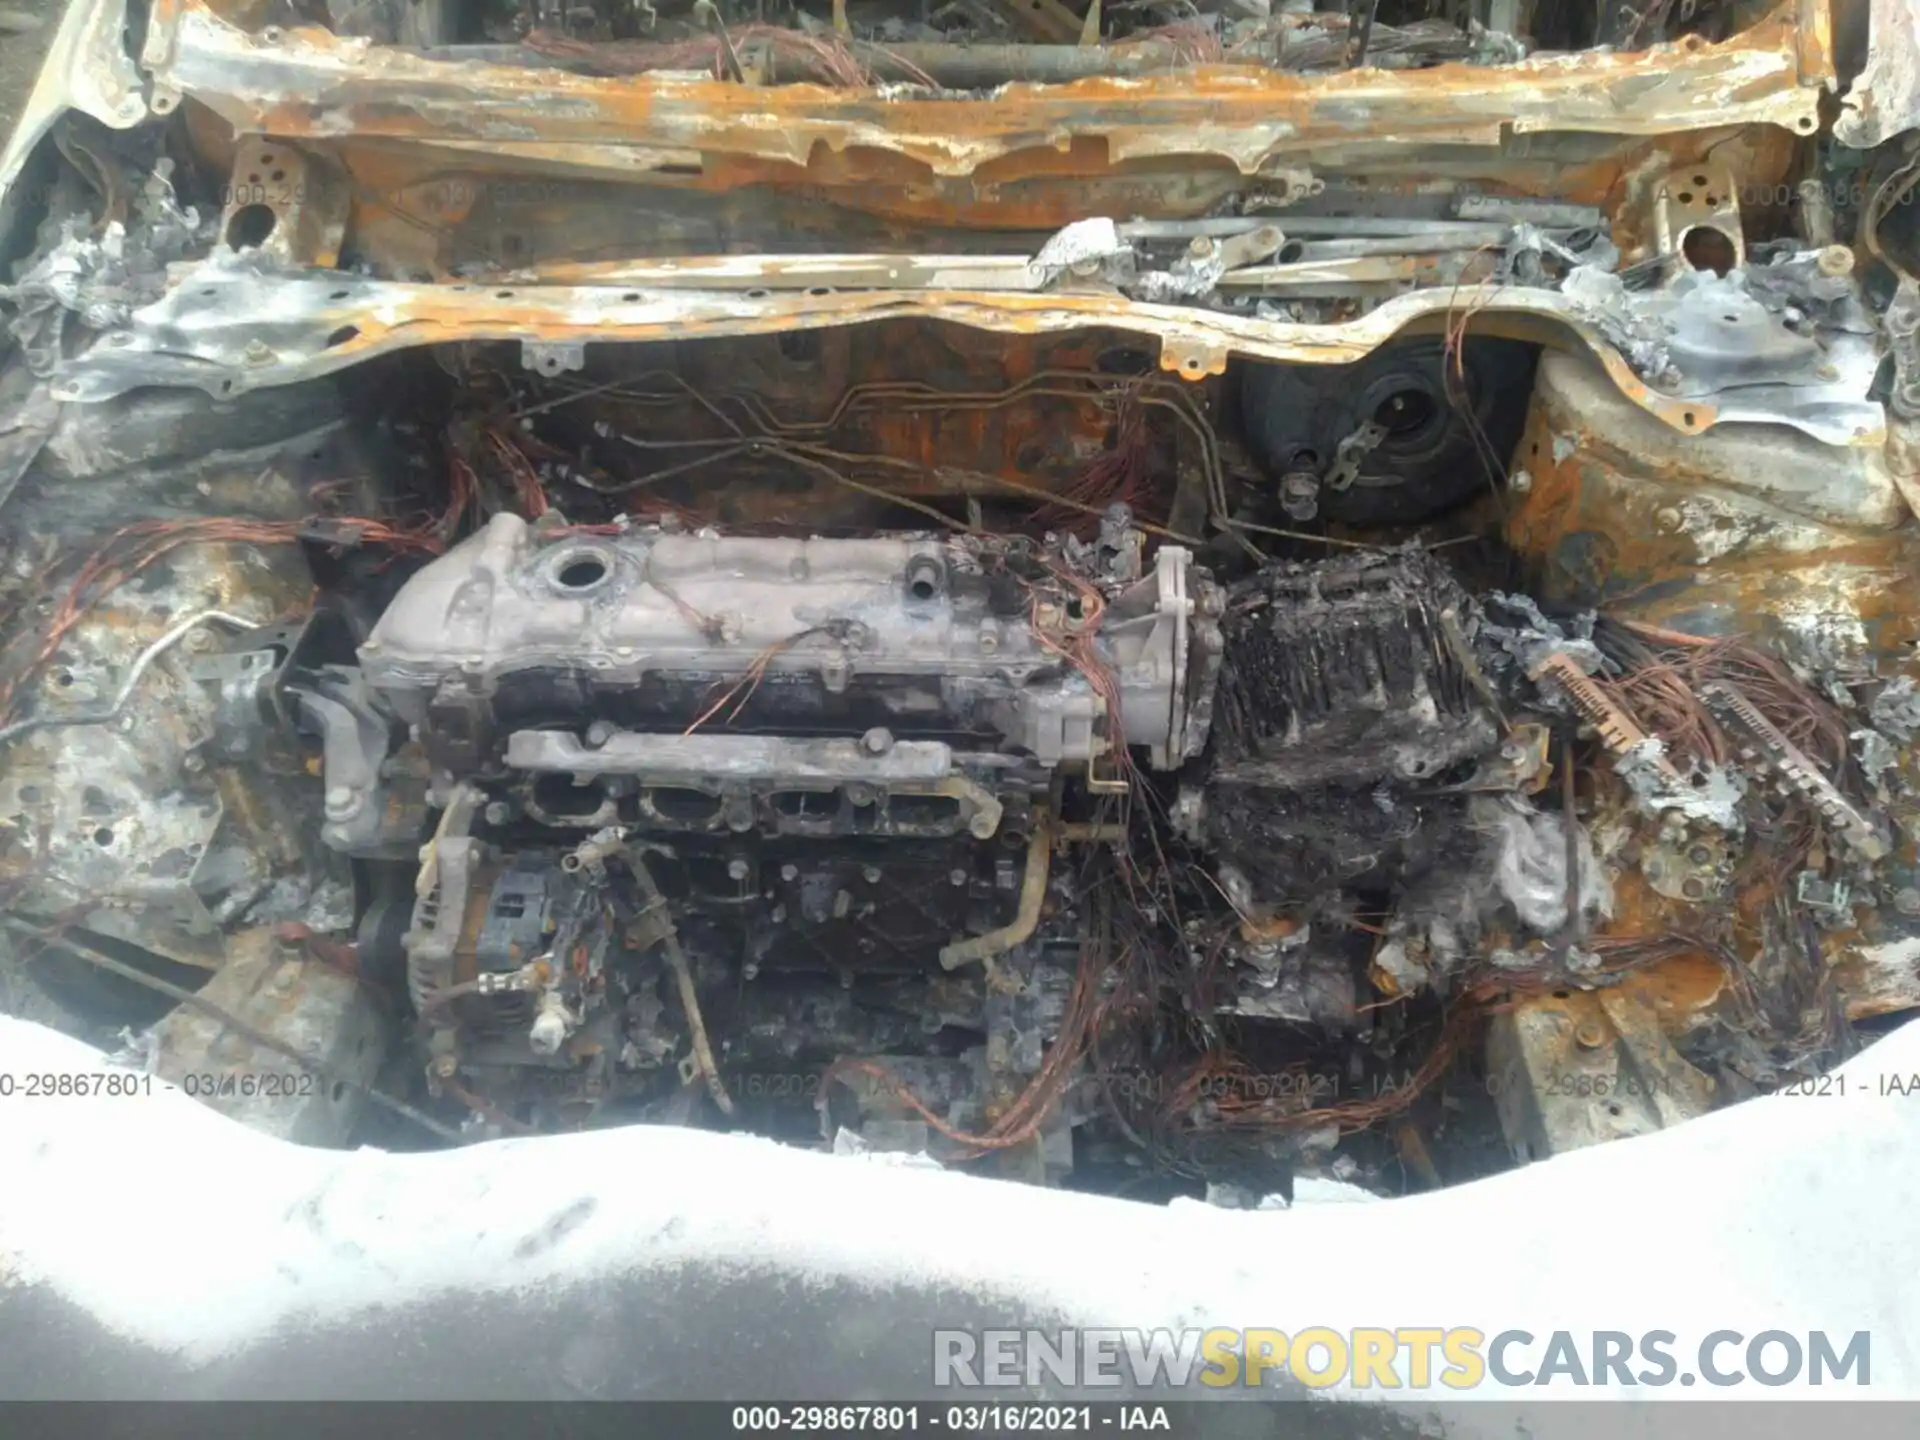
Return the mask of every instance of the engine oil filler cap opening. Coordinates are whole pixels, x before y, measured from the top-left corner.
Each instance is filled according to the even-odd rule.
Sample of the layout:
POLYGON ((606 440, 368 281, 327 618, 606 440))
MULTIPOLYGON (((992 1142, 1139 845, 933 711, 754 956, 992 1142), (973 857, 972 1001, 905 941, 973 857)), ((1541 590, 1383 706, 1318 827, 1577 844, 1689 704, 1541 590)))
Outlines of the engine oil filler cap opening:
POLYGON ((614 557, 598 547, 571 547, 548 560, 545 567, 548 582, 555 591, 569 595, 579 595, 593 592, 605 586, 614 574, 614 557))

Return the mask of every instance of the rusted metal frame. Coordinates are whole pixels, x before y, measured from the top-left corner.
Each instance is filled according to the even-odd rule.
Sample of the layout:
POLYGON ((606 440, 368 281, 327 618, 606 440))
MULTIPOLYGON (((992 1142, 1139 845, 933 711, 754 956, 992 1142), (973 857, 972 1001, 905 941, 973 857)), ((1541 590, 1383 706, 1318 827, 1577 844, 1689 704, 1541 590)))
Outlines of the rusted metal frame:
POLYGON ((1411 75, 1375 70, 1306 77, 1246 66, 1204 66, 1124 86, 1097 79, 1063 86, 1012 86, 983 99, 892 95, 800 85, 765 89, 668 75, 604 78, 492 65, 450 65, 337 39, 315 28, 252 37, 189 0, 171 36, 155 36, 146 53, 158 102, 190 93, 243 132, 289 137, 341 135, 619 146, 635 141, 805 163, 816 146, 887 148, 922 161, 938 174, 964 175, 994 157, 1023 149, 1058 148, 1076 134, 1104 136, 1112 161, 1155 155, 1220 154, 1251 174, 1273 155, 1368 134, 1373 139, 1496 144, 1504 131, 1581 131, 1649 135, 1744 123, 1773 123, 1803 134, 1817 129, 1818 78, 1805 78, 1793 14, 1782 12, 1722 45, 1673 44, 1642 53, 1551 57, 1500 67, 1441 66, 1411 75))
POLYGON ((549 286, 435 285, 364 281, 321 271, 261 278, 206 266, 186 274, 166 299, 136 314, 132 328, 73 361, 54 389, 59 400, 99 399, 148 383, 193 384, 219 396, 338 371, 375 355, 426 344, 468 339, 630 341, 767 333, 911 317, 948 321, 987 331, 1038 334, 1097 327, 1127 330, 1161 340, 1161 367, 1191 381, 1225 372, 1230 353, 1261 359, 1339 363, 1358 360, 1408 327, 1438 328, 1450 312, 1471 302, 1477 329, 1512 319, 1532 323, 1538 336, 1585 343, 1624 395, 1679 430, 1702 431, 1717 414, 1711 402, 1664 396, 1643 383, 1614 348, 1556 292, 1515 287, 1488 293, 1435 288, 1399 295, 1350 323, 1312 325, 1129 301, 1109 295, 941 291, 752 294, 549 286))

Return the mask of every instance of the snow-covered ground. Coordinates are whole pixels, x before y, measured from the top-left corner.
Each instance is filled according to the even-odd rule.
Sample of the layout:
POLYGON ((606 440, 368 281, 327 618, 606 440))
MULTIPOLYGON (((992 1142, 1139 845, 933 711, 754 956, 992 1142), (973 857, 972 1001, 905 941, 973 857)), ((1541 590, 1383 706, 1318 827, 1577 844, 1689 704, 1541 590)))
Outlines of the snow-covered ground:
MULTIPOLYGON (((1178 1202, 1167 1207, 1036 1189, 875 1158, 809 1153, 754 1139, 644 1126, 414 1155, 304 1150, 251 1133, 176 1092, 149 1097, 23 1098, 28 1074, 102 1071, 107 1062, 82 1044, 41 1027, 0 1018, 0 1143, 0 1317, 10 1290, 49 1292, 92 1316, 108 1333, 169 1353, 179 1368, 206 1366, 278 1332, 338 1325, 378 1310, 432 1299, 467 1308, 527 1290, 544 1295, 694 1263, 779 1284, 905 1285, 1023 1299, 1035 1311, 1094 1326, 1477 1327, 1484 1331, 1674 1331, 1682 1358, 1712 1330, 1871 1333, 1871 1387, 1847 1396, 1920 1398, 1920 1094, 1881 1094, 1920 1079, 1920 1025, 1907 1025, 1845 1066, 1845 1093, 1757 1099, 1667 1132, 1587 1150, 1465 1186, 1409 1198, 1252 1212, 1178 1202)), ((1794 1384, 1761 1390, 1662 1389, 1660 1399, 1836 1397, 1835 1388, 1810 1389, 1804 1373, 1794 1384)), ((1434 1386, 1433 1398, 1518 1398, 1490 1384, 1468 1397, 1434 1386)), ((1650 1392, 1553 1386, 1554 1398, 1650 1392)), ((899 1377, 901 1393, 925 1388, 919 1375, 899 1377)))

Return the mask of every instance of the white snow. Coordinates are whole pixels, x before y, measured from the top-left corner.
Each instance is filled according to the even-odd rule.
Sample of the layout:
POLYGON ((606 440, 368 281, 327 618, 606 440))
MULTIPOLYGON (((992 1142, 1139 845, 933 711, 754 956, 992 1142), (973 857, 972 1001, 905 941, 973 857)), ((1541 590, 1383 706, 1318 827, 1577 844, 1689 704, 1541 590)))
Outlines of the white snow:
MULTIPOLYGON (((1598 1147, 1441 1192, 1364 1204, 1305 1204, 1286 1211, 1227 1211, 1189 1203, 1158 1207, 680 1129, 637 1127, 415 1155, 307 1150, 255 1135, 176 1092, 144 1098, 22 1098, 28 1074, 106 1070, 96 1051, 45 1028, 0 1016, 0 1076, 15 1081, 0 1115, 0 1284, 43 1283, 118 1332, 195 1361, 219 1355, 292 1318, 326 1319, 435 1294, 543 1287, 697 1258, 753 1270, 767 1254, 814 1275, 884 1283, 910 1277, 1031 1299, 1097 1326, 1475 1326, 1485 1330, 1673 1330, 1684 1348, 1715 1329, 1872 1332, 1872 1398, 1920 1394, 1920 1095, 1880 1095, 1879 1076, 1920 1074, 1920 1025, 1908 1025, 1845 1065, 1846 1095, 1769 1097, 1732 1107, 1673 1130, 1598 1147), (566 1213, 576 1222, 559 1242, 519 1256, 515 1246, 566 1213)), ((1763 1395, 1834 1398, 1801 1382, 1763 1395)), ((1724 1397, 1705 1386, 1661 1397, 1724 1397)))

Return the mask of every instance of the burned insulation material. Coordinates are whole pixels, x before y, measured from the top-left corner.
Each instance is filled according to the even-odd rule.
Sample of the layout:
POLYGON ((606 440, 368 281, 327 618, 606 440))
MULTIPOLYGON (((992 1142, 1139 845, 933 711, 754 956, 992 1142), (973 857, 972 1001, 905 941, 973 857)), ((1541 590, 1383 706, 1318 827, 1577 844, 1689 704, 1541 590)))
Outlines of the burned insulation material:
POLYGON ((1456 580, 1431 553, 1408 551, 1268 567, 1236 586, 1227 601, 1207 808, 1209 835, 1259 880, 1265 899, 1310 900, 1325 885, 1359 880, 1371 889, 1430 870, 1461 838, 1466 812, 1460 798, 1437 793, 1448 771, 1497 747, 1500 735, 1490 692, 1467 639, 1474 606, 1456 580))
POLYGON ((1269 567, 1232 590, 1223 622, 1224 651, 1214 730, 1215 780, 1288 792, 1319 784, 1351 786, 1427 780, 1497 744, 1497 720, 1484 677, 1467 639, 1474 609, 1462 587, 1430 553, 1411 551, 1269 567))

